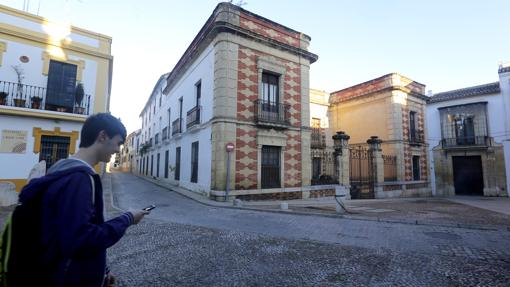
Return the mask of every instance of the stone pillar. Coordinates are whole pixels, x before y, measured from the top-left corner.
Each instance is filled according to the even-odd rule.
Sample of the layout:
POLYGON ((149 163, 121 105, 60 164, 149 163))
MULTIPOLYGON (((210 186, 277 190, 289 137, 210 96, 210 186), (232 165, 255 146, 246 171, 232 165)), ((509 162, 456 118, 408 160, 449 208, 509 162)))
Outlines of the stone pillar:
POLYGON ((383 191, 382 183, 384 182, 384 162, 382 156, 382 151, 381 146, 382 140, 376 136, 372 136, 367 142, 369 145, 369 151, 372 156, 372 179, 374 183, 374 194, 375 198, 379 198, 378 194, 382 193, 383 191))
POLYGON ((337 213, 343 213, 346 211, 344 206, 344 200, 350 198, 350 155, 348 144, 350 137, 342 131, 339 131, 332 137, 334 142, 335 154, 336 160, 338 164, 336 168, 337 178, 340 185, 335 188, 336 208, 337 213))
POLYGON ((350 137, 342 131, 339 131, 332 137, 334 142, 335 154, 338 163, 337 170, 338 178, 337 178, 340 185, 348 186, 350 185, 349 156, 350 156, 349 152, 348 141, 350 137))

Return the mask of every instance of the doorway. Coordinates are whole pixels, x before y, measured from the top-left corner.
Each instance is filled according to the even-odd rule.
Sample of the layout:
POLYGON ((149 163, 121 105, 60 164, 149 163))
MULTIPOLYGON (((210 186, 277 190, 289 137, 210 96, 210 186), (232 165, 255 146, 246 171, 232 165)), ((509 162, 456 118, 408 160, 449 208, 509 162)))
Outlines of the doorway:
POLYGON ((482 167, 481 156, 453 156, 452 159, 453 163, 453 167, 454 185, 456 195, 474 195, 483 196, 483 171, 482 167))

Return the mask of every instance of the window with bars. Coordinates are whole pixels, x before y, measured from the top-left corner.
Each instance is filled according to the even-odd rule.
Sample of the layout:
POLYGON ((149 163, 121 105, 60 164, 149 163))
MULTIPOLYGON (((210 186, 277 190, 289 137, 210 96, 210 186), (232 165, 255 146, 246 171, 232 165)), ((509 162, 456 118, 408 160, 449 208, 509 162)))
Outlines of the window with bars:
POLYGON ((69 155, 70 139, 69 137, 55 136, 46 136, 42 135, 41 138, 41 148, 39 157, 39 161, 44 160, 46 161, 46 169, 48 169, 55 163, 59 160, 67 158, 69 155))
POLYGON ((413 156, 412 159, 412 164, 413 180, 420 180, 420 157, 418 156, 413 156))
POLYGON ((191 156, 191 164, 192 168, 191 173, 191 182, 192 182, 196 183, 198 179, 198 171, 199 151, 199 143, 198 141, 192 143, 191 156))
POLYGON ((280 178, 280 154, 281 148, 276 146, 262 146, 261 180, 261 188, 277 188, 281 187, 280 178))

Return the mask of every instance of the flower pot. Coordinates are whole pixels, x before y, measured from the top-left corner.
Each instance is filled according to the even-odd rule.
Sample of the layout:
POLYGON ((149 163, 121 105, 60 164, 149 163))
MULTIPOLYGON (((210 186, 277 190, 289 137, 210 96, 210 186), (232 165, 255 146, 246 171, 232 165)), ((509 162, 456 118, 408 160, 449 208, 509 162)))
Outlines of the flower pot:
POLYGON ((85 110, 85 108, 81 107, 75 107, 75 113, 80 114, 84 114, 85 110))
POLYGON ((32 102, 31 104, 31 108, 34 109, 40 109, 41 107, 41 103, 39 102, 32 102))
POLYGON ((13 99, 14 101, 14 105, 17 107, 25 107, 26 100, 24 99, 13 99))
POLYGON ((57 107, 57 112, 66 112, 67 110, 67 108, 65 107, 57 107))

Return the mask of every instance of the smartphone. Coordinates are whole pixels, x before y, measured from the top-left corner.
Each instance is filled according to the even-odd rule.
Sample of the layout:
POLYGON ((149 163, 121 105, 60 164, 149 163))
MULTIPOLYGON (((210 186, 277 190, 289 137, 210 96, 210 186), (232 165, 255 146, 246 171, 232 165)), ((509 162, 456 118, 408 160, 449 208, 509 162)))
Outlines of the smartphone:
POLYGON ((148 211, 152 210, 153 209, 157 207, 155 205, 151 205, 149 206, 148 206, 144 208, 143 209, 143 210, 148 211))

